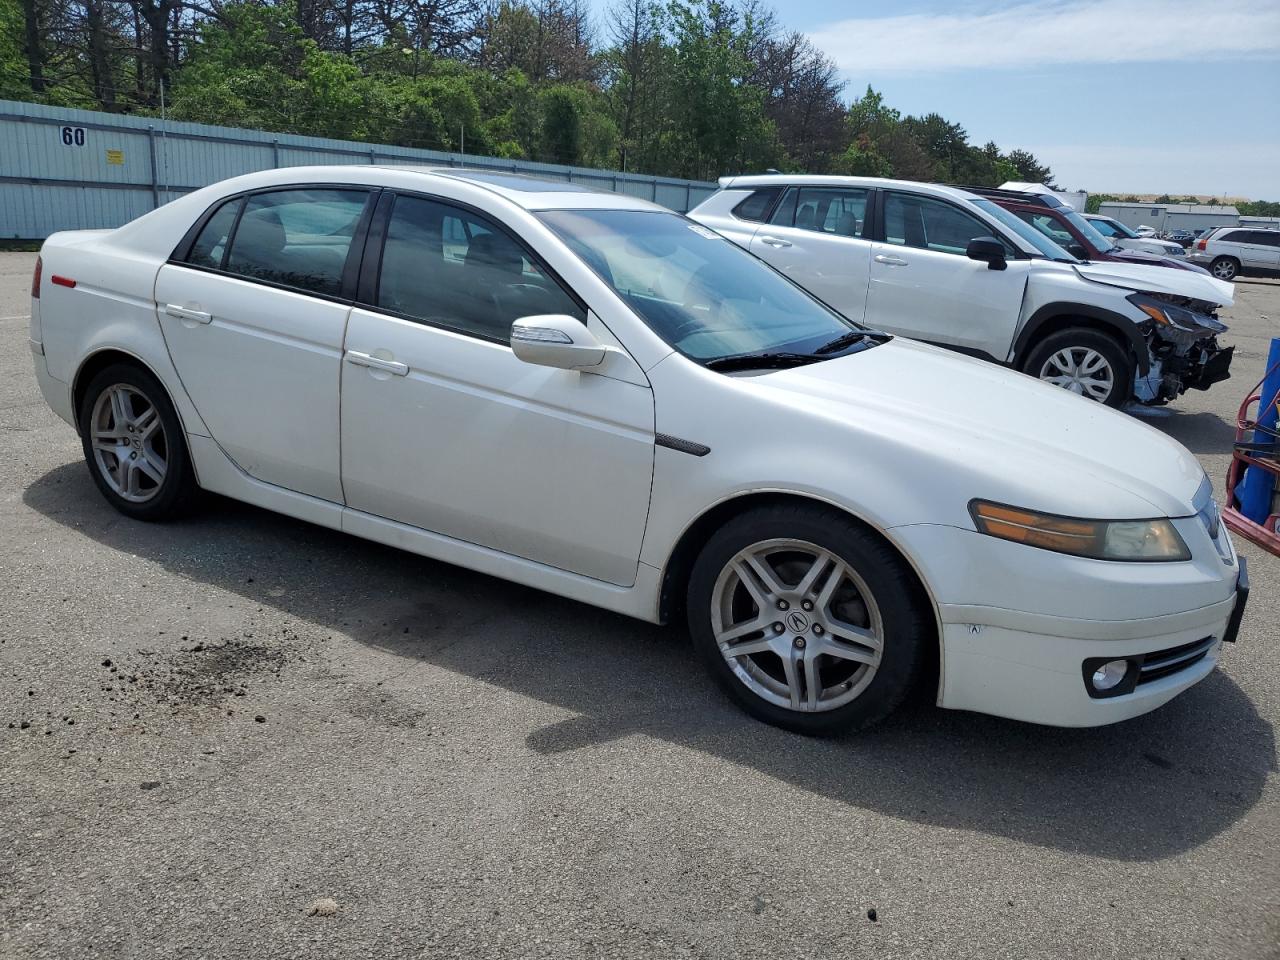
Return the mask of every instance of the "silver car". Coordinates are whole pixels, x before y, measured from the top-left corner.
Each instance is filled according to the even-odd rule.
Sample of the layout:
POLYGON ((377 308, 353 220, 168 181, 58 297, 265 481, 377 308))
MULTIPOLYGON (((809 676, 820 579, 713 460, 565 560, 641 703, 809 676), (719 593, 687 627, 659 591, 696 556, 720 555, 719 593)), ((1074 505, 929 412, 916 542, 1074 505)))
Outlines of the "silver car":
POLYGON ((1194 263, 1208 268, 1215 277, 1229 281, 1239 275, 1252 276, 1280 276, 1280 230, 1236 227, 1224 227, 1213 230, 1195 242, 1189 252, 1189 259, 1194 263))

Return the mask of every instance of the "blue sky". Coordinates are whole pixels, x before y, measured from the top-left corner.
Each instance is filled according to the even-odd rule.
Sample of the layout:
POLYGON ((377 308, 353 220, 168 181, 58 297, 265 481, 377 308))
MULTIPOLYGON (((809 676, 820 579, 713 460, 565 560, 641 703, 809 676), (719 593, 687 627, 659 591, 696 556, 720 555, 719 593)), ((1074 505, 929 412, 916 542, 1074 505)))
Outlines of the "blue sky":
MULTIPOLYGON (((1094 192, 1191 193, 1280 200, 1280 0, 1033 0, 1024 3, 927 0, 898 0, 892 4, 822 0, 774 0, 783 27, 803 31, 841 67, 847 98, 860 94, 869 82, 903 113, 937 112, 966 128, 972 141, 1029 149, 1050 166, 1061 186, 1094 192)), ((589 0, 599 15, 609 8, 611 0, 589 0)))

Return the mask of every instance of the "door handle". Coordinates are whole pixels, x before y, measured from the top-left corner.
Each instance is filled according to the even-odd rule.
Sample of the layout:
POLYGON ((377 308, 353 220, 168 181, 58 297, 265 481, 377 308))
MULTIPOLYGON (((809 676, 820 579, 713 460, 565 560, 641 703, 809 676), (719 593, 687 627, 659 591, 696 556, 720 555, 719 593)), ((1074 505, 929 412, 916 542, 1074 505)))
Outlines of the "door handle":
POLYGON ((760 241, 765 244, 777 248, 783 248, 793 246, 792 242, 779 238, 771 236, 761 236, 760 241))
POLYGON ((396 376, 406 376, 409 370, 408 365, 400 361, 387 360, 363 353, 349 350, 345 355, 346 361, 354 365, 361 366, 390 373, 396 376))
POLYGON ((165 304, 165 313, 169 316, 182 320, 188 320, 203 324, 209 324, 212 319, 211 313, 188 308, 175 304, 165 304))
POLYGON ((894 266, 904 266, 909 265, 907 260, 891 255, 875 255, 874 260, 878 263, 894 266))

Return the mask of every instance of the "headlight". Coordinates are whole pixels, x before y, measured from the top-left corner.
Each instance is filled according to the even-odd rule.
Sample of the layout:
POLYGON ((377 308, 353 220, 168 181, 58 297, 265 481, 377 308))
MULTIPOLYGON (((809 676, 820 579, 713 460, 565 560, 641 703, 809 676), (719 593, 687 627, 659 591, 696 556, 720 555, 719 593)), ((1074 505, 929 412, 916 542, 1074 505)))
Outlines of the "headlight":
POLYGON ((1170 325, 1188 330, 1195 329, 1198 325, 1196 315, 1191 311, 1136 292, 1126 297, 1130 302, 1159 325, 1164 326, 1170 325))
POLYGON ((1154 561, 1183 561, 1191 559, 1190 551, 1169 519, 1109 521, 1077 519, 1045 514, 981 500, 972 500, 969 506, 976 528, 983 534, 1052 551, 1100 560, 1147 562, 1154 561))

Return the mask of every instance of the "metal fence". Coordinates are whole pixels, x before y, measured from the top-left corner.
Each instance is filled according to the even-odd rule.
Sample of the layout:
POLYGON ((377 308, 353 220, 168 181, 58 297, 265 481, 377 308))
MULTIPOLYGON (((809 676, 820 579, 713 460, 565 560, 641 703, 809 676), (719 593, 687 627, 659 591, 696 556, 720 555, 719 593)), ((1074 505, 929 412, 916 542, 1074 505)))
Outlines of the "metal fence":
POLYGON ((478 167, 535 175, 644 198, 684 213, 717 188, 713 183, 558 165, 161 120, 0 100, 0 238, 41 239, 58 230, 116 227, 180 195, 225 178, 264 169, 317 164, 419 164, 478 167))

